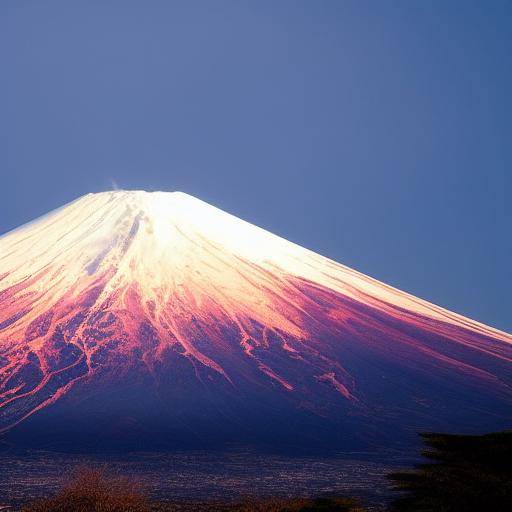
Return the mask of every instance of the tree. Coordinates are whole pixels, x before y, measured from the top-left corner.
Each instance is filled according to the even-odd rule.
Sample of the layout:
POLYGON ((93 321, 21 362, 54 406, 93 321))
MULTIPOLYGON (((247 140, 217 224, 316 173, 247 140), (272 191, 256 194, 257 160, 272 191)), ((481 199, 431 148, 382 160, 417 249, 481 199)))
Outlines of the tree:
POLYGON ((391 511, 396 512, 498 512, 512 509, 512 431, 477 436, 430 433, 421 434, 427 448, 422 452, 423 456, 435 462, 418 465, 415 470, 390 474, 389 478, 395 483, 395 489, 405 493, 392 504, 391 511))

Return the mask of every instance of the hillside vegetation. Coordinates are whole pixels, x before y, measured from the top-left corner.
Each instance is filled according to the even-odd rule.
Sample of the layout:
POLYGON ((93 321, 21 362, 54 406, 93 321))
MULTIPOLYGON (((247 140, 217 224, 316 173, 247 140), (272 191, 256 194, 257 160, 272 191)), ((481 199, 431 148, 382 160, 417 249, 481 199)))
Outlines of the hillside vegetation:
POLYGON ((432 433, 422 434, 426 448, 422 454, 432 462, 418 466, 415 470, 391 474, 390 478, 397 490, 406 492, 403 496, 395 501, 391 508, 392 512, 499 512, 512 510, 512 431, 479 436, 455 435, 432 433))
MULTIPOLYGON (((394 489, 400 496, 389 506, 389 512, 500 512, 512 510, 512 431, 478 436, 468 436, 433 433, 421 434, 425 444, 423 455, 430 461, 410 470, 388 475, 394 489)), ((126 478, 109 474, 104 471, 88 468, 80 468, 55 496, 28 504, 22 512, 364 512, 362 506, 354 499, 345 497, 312 499, 308 498, 247 500, 239 503, 227 503, 213 502, 203 503, 151 502, 141 488, 126 478)))

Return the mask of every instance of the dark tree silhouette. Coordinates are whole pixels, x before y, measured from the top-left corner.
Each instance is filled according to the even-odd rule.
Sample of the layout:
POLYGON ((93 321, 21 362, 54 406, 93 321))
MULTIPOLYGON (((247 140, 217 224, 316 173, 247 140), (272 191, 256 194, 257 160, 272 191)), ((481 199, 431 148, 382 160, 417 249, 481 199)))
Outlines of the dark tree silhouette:
POLYGON ((430 433, 422 434, 426 448, 422 454, 433 462, 417 466, 415 470, 391 474, 389 478, 394 482, 394 488, 405 493, 392 504, 392 512, 499 512, 512 510, 512 431, 477 436, 430 433))

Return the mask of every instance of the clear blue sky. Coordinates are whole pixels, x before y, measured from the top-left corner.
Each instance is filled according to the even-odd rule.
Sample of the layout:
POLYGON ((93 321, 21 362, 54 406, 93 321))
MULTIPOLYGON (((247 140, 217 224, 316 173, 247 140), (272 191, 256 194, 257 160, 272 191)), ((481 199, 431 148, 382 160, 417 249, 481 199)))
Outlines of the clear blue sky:
POLYGON ((255 1, 3 0, 0 4, 0 232, 4 232, 88 192, 113 187, 185 191, 285 237, 407 291, 510 332, 512 328, 512 203, 512 2, 502 1, 255 1))

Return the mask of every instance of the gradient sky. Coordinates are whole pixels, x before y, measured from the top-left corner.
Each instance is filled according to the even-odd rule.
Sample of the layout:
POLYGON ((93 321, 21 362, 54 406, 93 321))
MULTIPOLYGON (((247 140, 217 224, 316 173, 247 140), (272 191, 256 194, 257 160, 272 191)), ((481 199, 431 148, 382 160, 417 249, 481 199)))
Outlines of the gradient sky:
POLYGON ((0 7, 0 234, 84 194, 113 188, 185 191, 258 225, 388 283, 466 315, 511 332, 512 236, 512 2, 310 1, 99 1, 3 0, 0 7))

